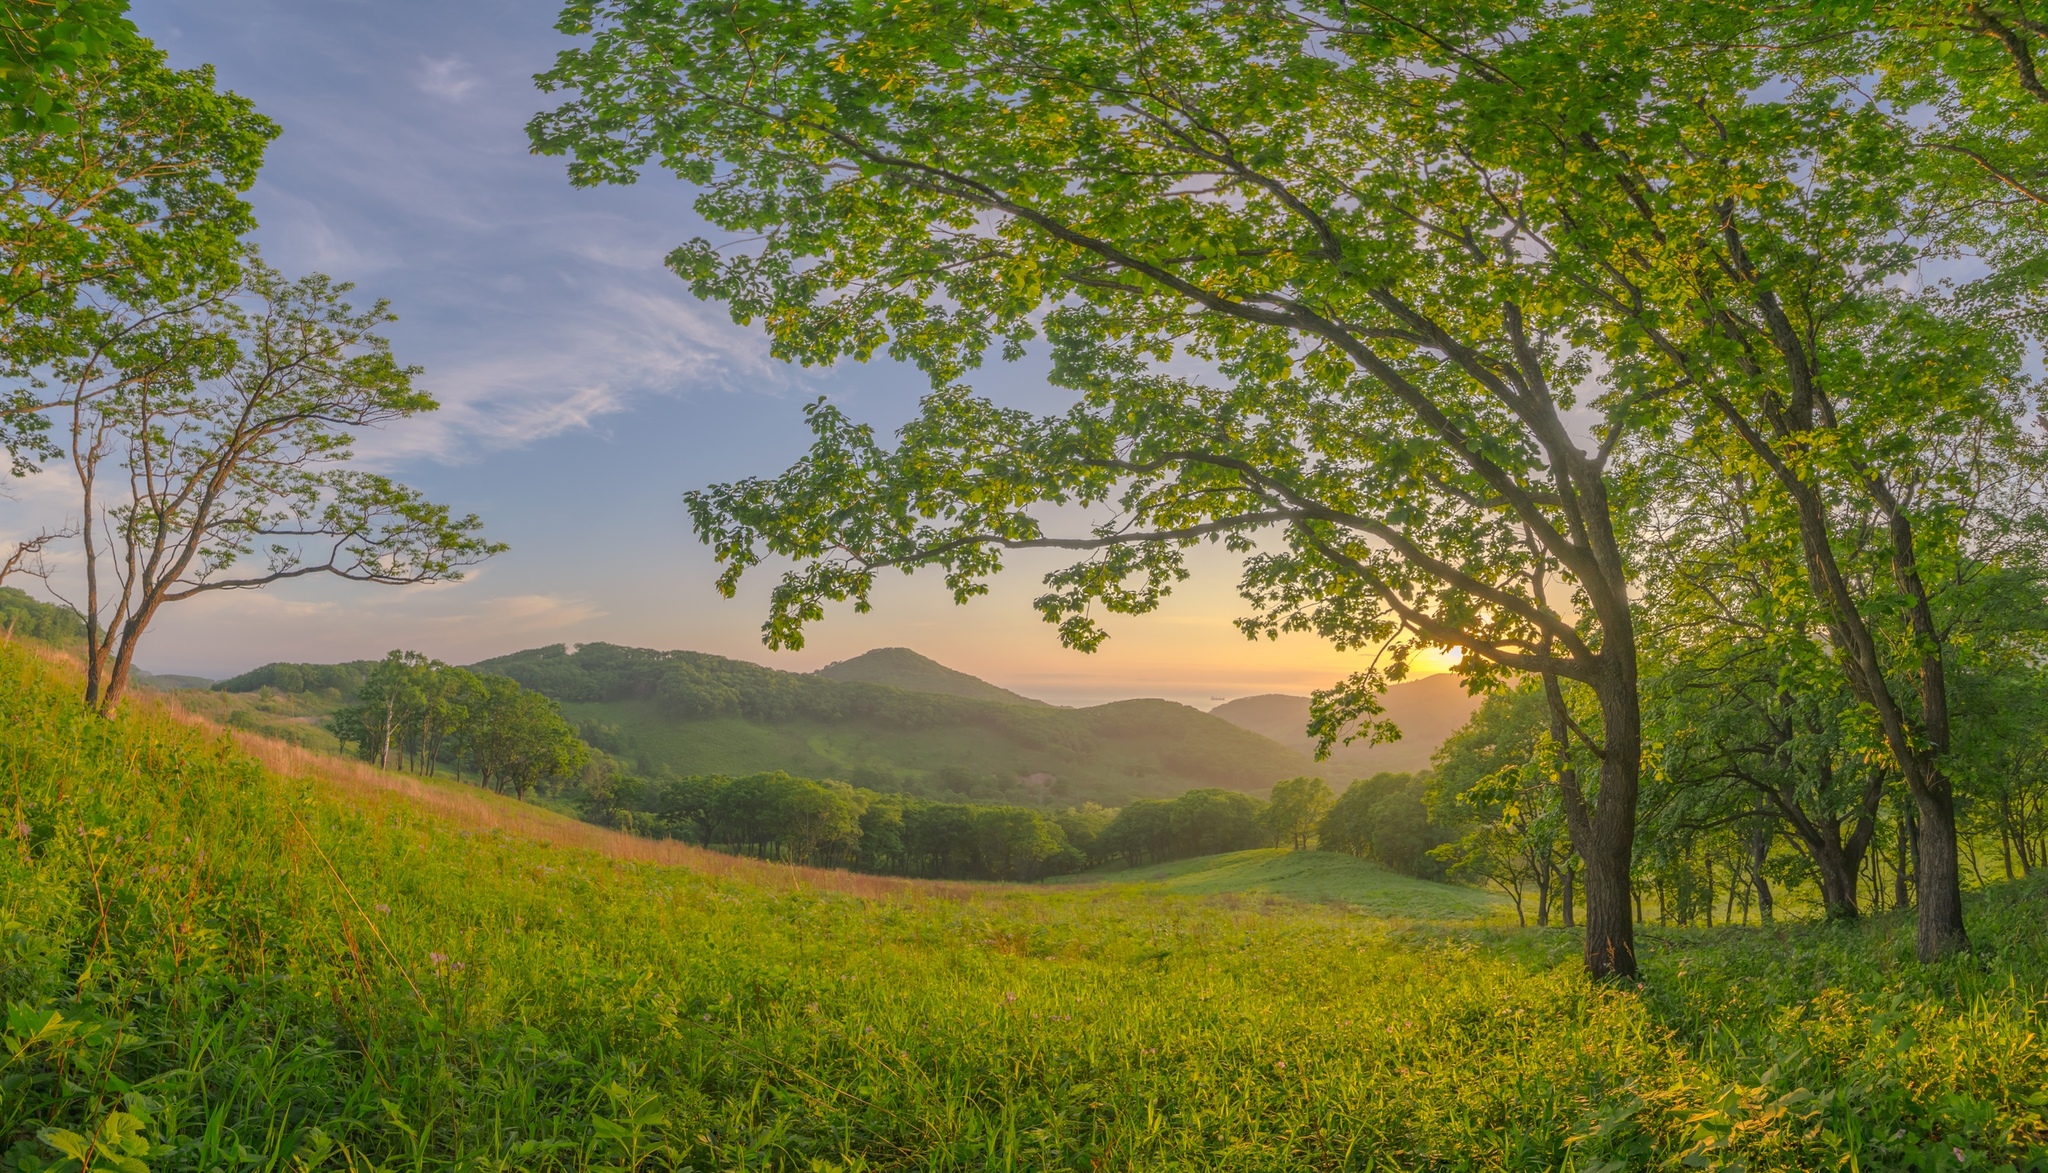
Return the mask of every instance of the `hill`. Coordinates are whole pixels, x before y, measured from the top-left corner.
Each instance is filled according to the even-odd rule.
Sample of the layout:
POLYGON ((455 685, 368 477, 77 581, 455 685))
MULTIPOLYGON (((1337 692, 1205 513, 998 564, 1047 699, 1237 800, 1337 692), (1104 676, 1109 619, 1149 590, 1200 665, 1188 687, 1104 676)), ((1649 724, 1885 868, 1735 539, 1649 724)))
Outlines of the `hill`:
POLYGON ((216 691, 228 693, 252 693, 268 689, 281 694, 309 694, 339 703, 351 700, 362 687, 378 661, 360 660, 335 664, 273 662, 212 685, 216 691))
POLYGON ((20 589, 0 586, 0 632, 12 638, 25 638, 52 644, 82 643, 85 633, 84 620, 72 609, 41 602, 20 589))
POLYGON ((766 1169, 796 1170, 1198 1168, 1225 1173, 1353 1168, 1914 1168, 2035 1168, 2047 1129, 2038 1092, 2048 1073, 2037 1008, 2048 988, 2047 884, 2030 880, 1969 897, 1977 954, 1937 968, 1912 966, 1909 919, 1763 930, 1644 930, 1641 986, 1589 986, 1569 933, 1391 924, 1335 907, 1163 894, 1130 884, 1054 888, 925 884, 777 867, 609 834, 468 787, 424 782, 182 724, 144 703, 101 721, 76 702, 77 678, 13 646, 0 648, 0 759, 9 763, 8 844, 0 852, 0 996, 8 1003, 0 1143, 13 1169, 766 1169))
MULTIPOLYGON (((593 642, 571 651, 561 644, 483 661, 476 670, 502 673, 561 702, 597 746, 635 762, 644 772, 737 773, 771 770, 847 780, 879 790, 910 789, 1025 802, 1037 796, 1063 804, 1086 800, 1114 806, 1139 796, 1174 795, 1199 786, 1255 791, 1312 768, 1304 755, 1197 709, 1163 700, 1132 700, 1079 709, 920 691, 885 684, 793 673, 696 652, 647 650, 593 642)), ((907 660, 891 656, 876 663, 902 666, 907 660)))
POLYGON ((944 666, 908 648, 879 648, 848 660, 836 662, 816 671, 813 675, 836 681, 880 684, 909 691, 1018 704, 1044 706, 1047 702, 1019 695, 970 675, 944 666))
POLYGON ((1375 916, 1401 917, 1448 922, 1498 918, 1508 910, 1503 898, 1488 892, 1404 876, 1351 856, 1331 852, 1257 849, 1121 870, 1060 877, 1047 883, 1131 885, 1148 891, 1202 896, 1253 895, 1344 905, 1375 916))
MULTIPOLYGON (((1371 747, 1361 742, 1336 747, 1321 769, 1328 777, 1363 777, 1380 772, 1413 772, 1428 769, 1433 752, 1477 710, 1481 699, 1467 694, 1459 678, 1448 673, 1392 685, 1381 699, 1387 715, 1403 731, 1400 741, 1371 747)), ((1307 756, 1313 756, 1315 742, 1307 735, 1310 701, 1307 697, 1279 694, 1266 694, 1233 700, 1210 710, 1210 714, 1255 732, 1307 756)))

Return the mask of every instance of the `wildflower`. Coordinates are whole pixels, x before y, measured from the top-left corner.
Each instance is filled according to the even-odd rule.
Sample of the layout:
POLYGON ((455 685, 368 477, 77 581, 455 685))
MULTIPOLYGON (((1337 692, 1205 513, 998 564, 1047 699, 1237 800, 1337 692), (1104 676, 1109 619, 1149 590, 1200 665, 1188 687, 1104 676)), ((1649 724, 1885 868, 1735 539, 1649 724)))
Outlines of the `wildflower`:
POLYGON ((804 1009, 806 1013, 814 1015, 818 1013, 820 1009, 819 1003, 811 1002, 805 1005, 804 1009))
POLYGON ((382 903, 375 904, 375 910, 380 914, 388 914, 390 911, 389 905, 382 903))
POLYGON ((430 952, 430 960, 433 965, 438 966, 445 964, 448 959, 446 953, 434 952, 430 952))
POLYGON ((1004 1001, 1007 1003, 1015 1003, 1019 997, 1015 991, 1006 991, 1004 995, 1004 1001))
POLYGON ((1952 1152, 1958 1163, 1965 1163, 1967 1159, 1963 1151, 1958 1147, 1952 1147, 1952 1152))
POLYGON ((864 1026, 862 1032, 863 1035, 872 1035, 874 1032, 874 1028, 870 1025, 868 1026, 864 1026))
POLYGON ((1284 1071, 1287 1065, 1284 1060, 1278 1060, 1274 1065, 1276 1070, 1284 1071))
POLYGON ((466 968, 465 963, 461 961, 455 961, 452 967, 455 971, 461 971, 466 968))
POLYGON ((25 822, 18 822, 15 829, 17 835, 21 838, 25 839, 29 837, 30 833, 30 826, 25 822))

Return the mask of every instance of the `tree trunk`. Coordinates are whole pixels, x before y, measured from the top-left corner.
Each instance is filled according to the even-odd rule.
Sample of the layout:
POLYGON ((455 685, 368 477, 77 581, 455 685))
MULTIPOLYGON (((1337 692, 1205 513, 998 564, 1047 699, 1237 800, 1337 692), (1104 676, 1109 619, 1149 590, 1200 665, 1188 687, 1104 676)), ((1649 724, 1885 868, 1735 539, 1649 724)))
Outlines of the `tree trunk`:
POLYGON ((1893 893, 1895 908, 1903 909, 1909 906, 1912 900, 1908 876, 1913 838, 1910 816, 1901 816, 1898 821, 1897 832, 1897 854, 1894 862, 1893 893))
MULTIPOLYGON (((1638 973, 1631 912, 1631 874, 1636 827, 1641 747, 1641 719, 1632 634, 1623 623, 1609 626, 1608 671, 1594 686, 1602 718, 1603 747, 1599 760, 1598 807, 1589 805, 1580 791, 1575 770, 1565 770, 1560 777, 1560 790, 1573 849, 1585 865, 1586 934, 1583 955, 1589 975, 1596 980, 1609 977, 1632 978, 1638 973)), ((1553 733, 1563 745, 1565 708, 1554 676, 1545 680, 1553 733)))
POLYGON ((1709 928, 1713 927, 1712 912, 1715 901, 1715 886, 1712 851, 1704 849, 1702 853, 1705 878, 1705 896, 1703 904, 1705 927, 1709 928))
POLYGON ((1562 871, 1561 910, 1563 927, 1569 929, 1575 926, 1574 905, 1574 886, 1576 865, 1567 865, 1562 871))
POLYGON ((1953 803, 1945 781, 1939 792, 1915 786, 1914 795, 1920 831, 1917 841, 1917 917, 1916 953, 1924 963, 1969 947, 1963 920, 1956 827, 1953 803))
POLYGON ((1773 925, 1773 894, 1764 870, 1767 859, 1771 837, 1768 827, 1761 825, 1751 831, 1752 877, 1756 892, 1759 923, 1767 927, 1773 925))
POLYGON ((1858 875, 1860 860, 1848 856, 1840 846, 1824 842, 1808 843, 1821 889, 1826 919, 1833 921, 1856 920, 1860 914, 1858 899, 1858 875))

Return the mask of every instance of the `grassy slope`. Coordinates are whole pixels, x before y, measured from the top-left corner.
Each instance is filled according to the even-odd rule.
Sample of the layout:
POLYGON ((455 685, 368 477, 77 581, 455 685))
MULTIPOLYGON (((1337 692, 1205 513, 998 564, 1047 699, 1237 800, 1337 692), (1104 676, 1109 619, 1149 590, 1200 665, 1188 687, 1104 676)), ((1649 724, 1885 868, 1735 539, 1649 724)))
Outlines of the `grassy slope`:
POLYGON ((1098 872, 1059 878, 1058 883, 1099 883, 1137 886, 1149 891, 1196 896, 1233 894, 1275 896, 1310 902, 1344 904, 1371 915, 1412 918, 1446 922, 1511 917, 1504 899, 1489 893, 1402 876, 1353 857, 1331 852, 1258 849, 1111 872, 1098 872))
POLYGON ((1118 887, 1056 891, 907 884, 764 867, 610 835, 460 787, 433 786, 266 745, 267 767, 220 737, 137 706, 111 724, 84 717, 55 669, 0 647, 0 797, 15 838, 0 845, 0 980, 13 1040, 0 1058, 0 1147, 38 1161, 40 1129, 100 1130, 119 1106, 144 1109, 154 1169, 394 1168, 1029 1169, 1641 1168, 1673 1162, 1754 1169, 1957 1167, 2032 1160, 2048 1071, 2040 1008, 2048 991, 2040 886, 2007 886, 1971 902, 1978 956, 1925 971, 1910 964, 1910 926, 1891 918, 1856 930, 1646 934, 1646 986, 1593 989, 1580 977, 1565 935, 1398 926, 1288 902, 1261 908, 1118 887))

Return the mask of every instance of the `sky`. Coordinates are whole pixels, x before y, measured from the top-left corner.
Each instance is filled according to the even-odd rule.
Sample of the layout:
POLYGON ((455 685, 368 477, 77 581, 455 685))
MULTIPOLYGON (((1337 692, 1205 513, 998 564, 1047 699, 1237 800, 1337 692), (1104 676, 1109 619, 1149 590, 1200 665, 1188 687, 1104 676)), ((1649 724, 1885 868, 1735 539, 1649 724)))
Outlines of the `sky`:
MULTIPOLYGON (((320 581, 200 597, 162 611, 138 658, 148 670, 223 677, 266 662, 368 658, 400 646, 460 664, 541 644, 599 642, 706 651, 803 672, 880 646, 905 646, 1011 689, 1067 705, 1153 695, 1208 707, 1221 698, 1324 687, 1368 662, 1302 635, 1253 644, 1237 633, 1236 563, 1218 549, 1194 558, 1195 575, 1158 614, 1110 619, 1111 639, 1093 656, 1065 650, 1029 605, 1051 560, 1015 559, 986 597, 957 608, 933 573, 887 581, 867 616, 842 609, 813 627, 802 651, 770 652, 758 639, 772 574, 758 571, 731 601, 713 591, 716 564, 690 533, 681 494, 711 483, 781 471, 804 451, 803 405, 823 395, 883 430, 907 420, 927 385, 916 370, 886 361, 807 371, 772 360, 760 332, 734 324, 720 306, 696 301, 660 261, 673 246, 712 231, 691 212, 689 188, 658 174, 630 187, 572 189, 561 160, 530 155, 523 125, 550 101, 531 81, 569 41, 551 28, 559 5, 531 0, 134 0, 132 18, 181 67, 214 66, 221 85, 249 97, 283 129, 251 194, 264 259, 290 276, 316 270, 355 284, 361 299, 388 298, 400 319, 387 332, 401 361, 419 365, 443 408, 364 439, 362 460, 485 522, 511 549, 456 583, 397 588, 320 581)), ((32 530, 76 508, 61 466, 12 486, 0 530, 32 530)), ((984 371, 976 386, 1006 402, 1049 409, 1065 402, 1028 362, 984 371)))

